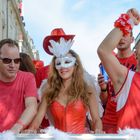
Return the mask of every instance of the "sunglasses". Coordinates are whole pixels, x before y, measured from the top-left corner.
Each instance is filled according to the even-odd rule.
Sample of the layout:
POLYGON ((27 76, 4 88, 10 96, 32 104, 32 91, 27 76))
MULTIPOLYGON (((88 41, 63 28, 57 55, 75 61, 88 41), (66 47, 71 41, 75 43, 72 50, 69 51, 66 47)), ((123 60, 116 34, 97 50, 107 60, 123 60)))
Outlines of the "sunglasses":
POLYGON ((0 58, 4 64, 9 64, 13 61, 15 64, 19 64, 21 60, 21 58, 9 59, 11 58, 1 58, 0 56, 0 58))

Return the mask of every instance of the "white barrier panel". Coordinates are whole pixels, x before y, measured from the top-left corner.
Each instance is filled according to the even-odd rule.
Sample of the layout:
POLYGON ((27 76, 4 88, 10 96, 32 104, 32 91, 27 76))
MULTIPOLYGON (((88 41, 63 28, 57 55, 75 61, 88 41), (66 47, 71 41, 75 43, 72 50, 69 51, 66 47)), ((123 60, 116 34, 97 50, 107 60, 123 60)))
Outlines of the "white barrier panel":
POLYGON ((56 138, 50 135, 46 134, 17 134, 16 136, 16 140, 65 140, 63 139, 68 140, 66 139, 71 140, 134 140, 134 138, 133 137, 129 135, 115 134, 83 134, 79 135, 69 134, 69 138, 64 139, 66 138, 63 137, 62 139, 61 137, 56 139, 56 138))

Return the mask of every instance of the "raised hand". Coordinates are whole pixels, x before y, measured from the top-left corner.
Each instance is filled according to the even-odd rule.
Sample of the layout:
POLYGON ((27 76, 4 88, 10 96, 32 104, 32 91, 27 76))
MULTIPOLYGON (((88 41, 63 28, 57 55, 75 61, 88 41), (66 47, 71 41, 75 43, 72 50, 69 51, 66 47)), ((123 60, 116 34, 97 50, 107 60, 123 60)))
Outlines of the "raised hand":
POLYGON ((138 11, 134 8, 132 8, 128 10, 127 13, 130 17, 132 20, 134 24, 134 25, 138 25, 140 22, 140 15, 138 11))
POLYGON ((104 79, 104 77, 101 73, 99 74, 98 75, 98 83, 101 89, 106 89, 107 88, 107 84, 104 79))

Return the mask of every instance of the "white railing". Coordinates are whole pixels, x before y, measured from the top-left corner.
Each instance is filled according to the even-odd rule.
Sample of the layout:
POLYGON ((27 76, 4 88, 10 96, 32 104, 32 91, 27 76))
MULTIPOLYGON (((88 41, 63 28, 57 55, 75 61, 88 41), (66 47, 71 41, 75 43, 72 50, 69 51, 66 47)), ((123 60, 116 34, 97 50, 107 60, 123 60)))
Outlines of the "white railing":
POLYGON ((17 135, 16 136, 16 140, 64 140, 64 139, 66 140, 70 139, 68 140, 134 140, 134 138, 133 137, 129 135, 115 134, 85 134, 77 135, 69 134, 69 139, 68 137, 65 139, 63 136, 63 138, 61 137, 57 139, 58 138, 45 134, 19 134, 17 135))

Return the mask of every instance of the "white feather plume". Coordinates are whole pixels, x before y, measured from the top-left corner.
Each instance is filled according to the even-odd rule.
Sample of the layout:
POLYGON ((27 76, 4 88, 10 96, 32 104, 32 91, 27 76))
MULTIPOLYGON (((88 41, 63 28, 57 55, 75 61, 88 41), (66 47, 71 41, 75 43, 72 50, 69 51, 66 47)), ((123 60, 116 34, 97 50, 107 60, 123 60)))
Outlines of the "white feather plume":
POLYGON ((16 138, 13 132, 11 131, 2 131, 4 132, 0 133, 0 140, 16 140, 16 138))
POLYGON ((43 129, 43 133, 44 132, 49 135, 54 137, 54 140, 70 140, 70 137, 68 133, 60 131, 61 130, 56 129, 52 126, 49 127, 45 128, 47 129, 43 129))
MULTIPOLYGON (((84 71, 84 79, 88 85, 92 86, 94 88, 95 87, 97 95, 96 93, 95 96, 98 104, 99 116, 102 117, 103 115, 104 109, 103 109, 100 97, 100 88, 97 81, 95 76, 94 75, 90 75, 87 71, 84 71)), ((90 114, 88 114, 88 117, 91 121, 91 118, 90 114)))
POLYGON ((123 129, 119 129, 118 132, 120 134, 127 134, 133 137, 133 140, 140 140, 140 129, 135 129, 127 128, 126 126, 126 128, 122 130, 123 129))
POLYGON ((47 79, 43 79, 45 80, 42 80, 40 87, 38 89, 38 98, 40 102, 43 96, 44 91, 47 85, 47 79))
POLYGON ((60 39, 60 43, 58 42, 56 42, 53 40, 48 41, 50 42, 51 46, 48 46, 49 49, 52 54, 53 52, 53 55, 57 56, 55 57, 60 57, 64 56, 68 53, 70 49, 73 44, 74 41, 70 39, 68 41, 66 40, 62 37, 60 39))

